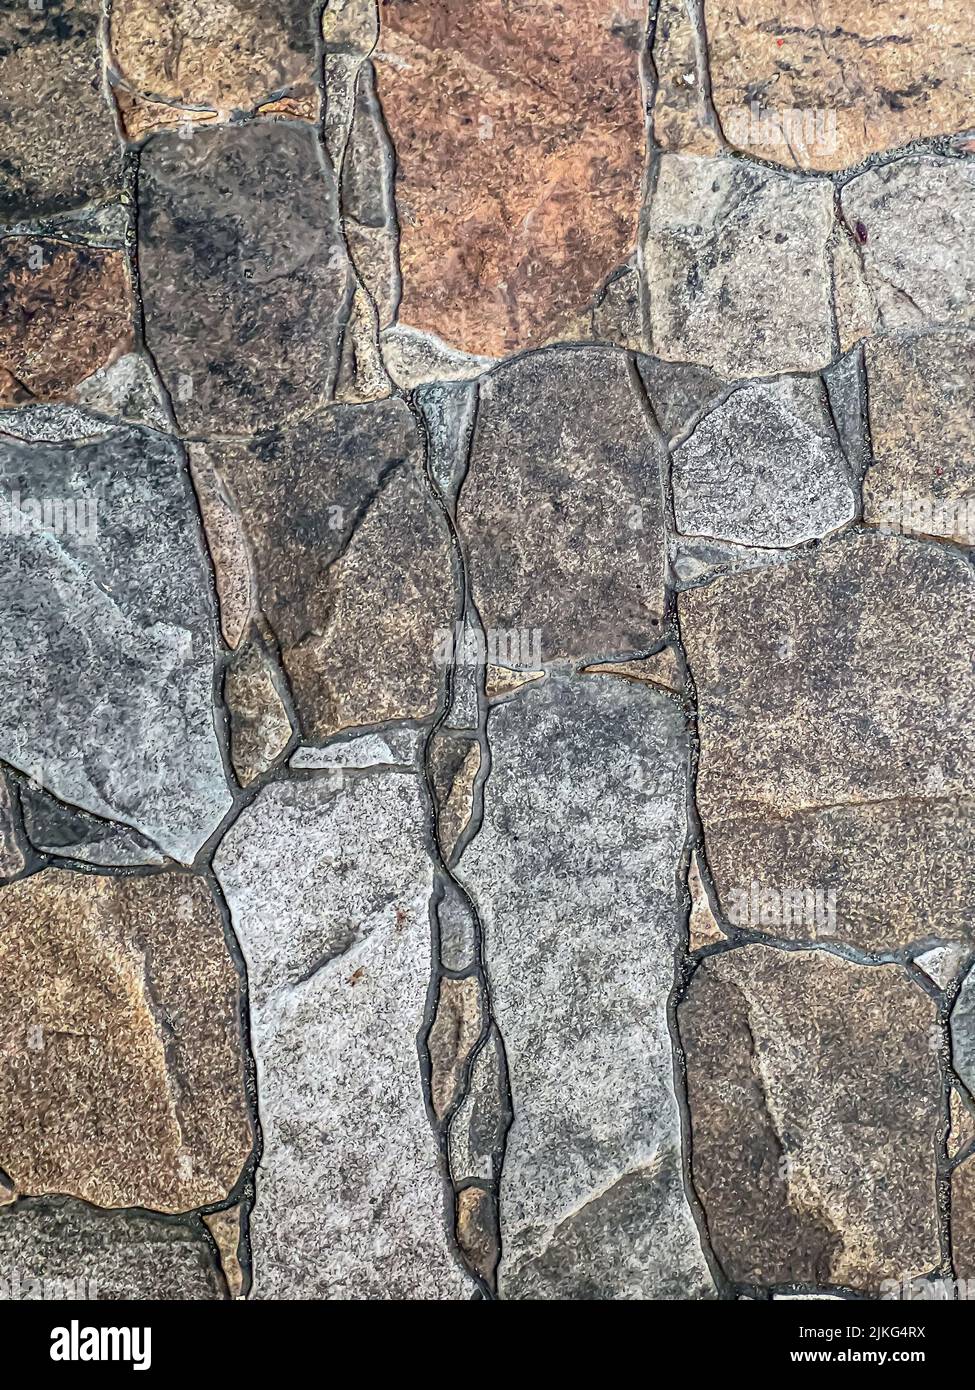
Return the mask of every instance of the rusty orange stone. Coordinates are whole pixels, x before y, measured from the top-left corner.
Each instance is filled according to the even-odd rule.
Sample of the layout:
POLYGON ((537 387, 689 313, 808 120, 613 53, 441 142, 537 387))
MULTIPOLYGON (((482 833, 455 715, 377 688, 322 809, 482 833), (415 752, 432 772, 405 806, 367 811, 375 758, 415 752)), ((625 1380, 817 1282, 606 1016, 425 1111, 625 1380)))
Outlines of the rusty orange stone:
POLYGON ((467 352, 498 356, 552 339, 586 306, 609 273, 627 259, 635 242, 646 143, 639 63, 646 43, 643 10, 625 0, 541 0, 521 8, 500 0, 382 0, 377 63, 379 93, 397 156, 396 198, 401 232, 402 324, 434 334, 467 352))

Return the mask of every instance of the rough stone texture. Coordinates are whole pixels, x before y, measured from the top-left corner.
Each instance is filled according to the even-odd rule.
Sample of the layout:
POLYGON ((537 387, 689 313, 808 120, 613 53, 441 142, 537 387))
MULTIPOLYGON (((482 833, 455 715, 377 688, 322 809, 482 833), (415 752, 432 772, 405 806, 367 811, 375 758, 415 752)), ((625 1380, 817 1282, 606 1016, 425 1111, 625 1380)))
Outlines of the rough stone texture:
POLYGON ((47 238, 10 237, 0 241, 0 370, 7 375, 0 397, 4 405, 20 399, 23 391, 37 401, 52 401, 66 398, 83 380, 132 347, 131 295, 123 254, 47 238))
POLYGON ((956 1072, 971 1094, 975 1097, 975 971, 969 970, 963 983, 952 1012, 950 1029, 953 1065, 956 1072))
POLYGON ((844 1286, 875 1294, 883 1279, 917 1277, 940 1261, 934 1156, 943 1116, 939 1066, 928 1039, 937 1017, 933 1001, 896 966, 862 966, 820 951, 791 953, 753 945, 709 958, 700 965, 677 1016, 688 1067, 688 1095, 693 1128, 692 1177, 705 1209, 715 1253, 729 1277, 743 1284, 807 1283, 844 1286))
POLYGON ((918 966, 943 990, 949 989, 971 957, 970 949, 957 943, 953 943, 933 948, 914 957, 914 964, 918 966))
POLYGON ((834 543, 781 565, 743 572, 679 596, 681 629, 698 695, 701 752, 696 791, 709 863, 724 914, 729 917, 736 892, 750 896, 743 924, 802 941, 827 934, 876 951, 923 941, 933 929, 947 938, 971 938, 975 904, 968 866, 975 843, 972 796, 975 744, 970 718, 975 685, 968 639, 975 581, 970 566, 956 553, 904 538, 862 536, 834 543), (804 896, 798 918, 781 894, 822 894, 815 908, 804 896), (771 896, 757 916, 751 885, 771 896), (917 621, 934 606, 938 623, 917 621), (822 911, 835 892, 834 920, 822 911))
POLYGON ((449 1251, 443 1214, 444 1196, 434 1137, 425 1111, 417 1047, 430 975, 430 929, 427 908, 433 878, 424 843, 424 814, 415 777, 379 770, 336 785, 321 781, 267 787, 230 830, 214 862, 246 960, 251 991, 251 1038, 256 1061, 264 1150, 256 1181, 260 1199, 250 1221, 256 1298, 464 1298, 472 1291, 449 1251))
POLYGON ((786 371, 807 371, 827 364, 834 355, 830 288, 823 271, 825 248, 833 223, 833 190, 826 180, 799 179, 730 159, 665 155, 661 160, 650 208, 645 258, 650 294, 651 350, 664 359, 697 363, 730 378, 786 371))
POLYGON ((0 879, 8 879, 20 872, 26 866, 20 835, 14 813, 10 788, 5 777, 0 773, 0 879))
POLYGON ((241 1207, 235 1207, 204 1215, 203 1219, 217 1247, 221 1268, 230 1296, 235 1299, 241 1296, 245 1277, 239 1259, 241 1236, 241 1207))
POLYGON ((574 1298, 705 1297, 710 1280, 681 1182, 679 1120, 674 1092, 672 1046, 666 1015, 677 938, 676 869, 685 832, 686 737, 678 707, 666 696, 626 681, 580 677, 535 684, 492 712, 487 726, 493 766, 481 829, 456 871, 477 901, 484 926, 494 1014, 507 1051, 514 1117, 501 1178, 501 1297, 574 1298))
POLYGON ((464 1189, 457 1195, 456 1230, 459 1247, 469 1266, 493 1289, 496 1269, 500 1253, 496 1200, 491 1192, 473 1185, 464 1189))
POLYGON ((473 10, 466 0, 395 0, 381 7, 381 30, 377 54, 379 93, 397 154, 396 198, 401 230, 400 259, 404 281, 400 320, 469 352, 498 355, 550 340, 572 316, 587 305, 609 273, 630 256, 636 234, 645 143, 639 55, 645 41, 643 12, 623 15, 617 0, 577 0, 570 9, 552 0, 521 8, 486 0, 473 10))
POLYGON ((522 633, 521 647, 534 648, 528 633, 540 633, 541 660, 622 653, 651 646, 662 631, 662 501, 656 447, 624 354, 595 347, 587 350, 553 350, 523 357, 494 372, 482 385, 470 467, 458 503, 458 525, 470 548, 472 595, 488 633, 522 633), (566 479, 571 479, 571 500, 566 497, 566 479))
POLYGON ((437 805, 437 832, 440 848, 445 860, 449 861, 461 836, 470 822, 473 811, 474 784, 480 768, 481 757, 479 744, 475 741, 446 734, 439 734, 433 742, 429 756, 429 762, 437 805))
POLYGON ((231 804, 213 721, 211 604, 195 508, 179 449, 160 436, 130 428, 113 430, 97 441, 73 446, 0 442, 0 756, 65 802, 135 828, 172 857, 189 862, 231 804), (48 519, 61 533, 33 528, 31 504, 69 502, 72 510, 48 511, 48 519))
POLYGON ((449 1131, 449 1159, 452 1176, 457 1183, 472 1179, 496 1181, 501 1172, 505 1138, 512 1119, 506 1093, 506 1068, 501 1040, 496 1028, 492 1028, 487 1039, 473 1060, 467 1092, 452 1118, 449 1131))
POLYGON ((0 1081, 0 1166, 24 1194, 64 1193, 104 1206, 145 1206, 173 1212, 224 1199, 236 1182, 253 1144, 243 1081, 237 973, 226 946, 220 914, 206 883, 200 877, 169 873, 123 878, 47 870, 0 889, 0 1007, 8 1049, 0 1081))
POLYGON ((0 1297, 6 1300, 159 1301, 221 1300, 227 1296, 202 1232, 188 1225, 162 1221, 147 1214, 98 1211, 70 1199, 55 1199, 44 1201, 22 1201, 0 1212, 0 1297))
POLYGON ((724 941, 724 934, 714 914, 702 877, 696 851, 691 858, 688 875, 688 891, 690 898, 690 913, 688 923, 688 942, 690 951, 697 951, 724 941))
POLYGON ((281 757, 292 736, 292 727, 284 704, 277 690, 267 655, 257 643, 252 642, 240 648, 228 668, 225 686, 225 696, 231 720, 231 758, 241 786, 247 786, 268 769, 281 757))
POLYGON ((873 464, 864 481, 864 520, 890 530, 943 536, 963 544, 975 545, 975 336, 963 333, 935 333, 907 339, 879 339, 866 344, 866 365, 873 464))
POLYGON ((320 158, 313 130, 276 123, 257 123, 241 127, 200 129, 189 140, 168 134, 155 137, 142 154, 139 184, 139 255, 147 340, 168 389, 180 428, 189 433, 249 434, 307 413, 328 398, 337 363, 338 336, 351 300, 351 274, 339 226, 334 178, 320 158))
POLYGON ((39 788, 27 783, 20 787, 20 798, 27 836, 37 851, 56 857, 69 858, 89 864, 107 866, 157 865, 165 862, 165 856, 143 837, 125 827, 67 806, 47 795, 39 788))
POLYGON ((111 53, 122 83, 139 93, 184 106, 214 108, 225 116, 235 110, 250 110, 286 91, 296 97, 308 96, 314 89, 315 42, 312 20, 306 0, 276 0, 270 5, 247 0, 219 0, 205 4, 192 0, 113 0, 110 30, 111 53))
POLYGON ((435 663, 435 633, 449 625, 453 603, 448 532, 427 483, 415 423, 405 403, 392 401, 366 406, 337 407, 316 414, 299 427, 248 443, 211 445, 206 452, 240 519, 253 562, 256 602, 277 640, 305 738, 324 739, 348 727, 427 716, 436 705, 441 677, 435 663))
POLYGON ((653 109, 653 131, 655 142, 661 149, 688 154, 713 154, 719 150, 718 136, 708 121, 704 88, 692 10, 701 0, 660 0, 657 10, 652 49, 654 67, 658 79, 653 109))
POLYGON ((975 321, 975 244, 970 233, 975 213, 975 161, 920 155, 873 168, 843 186, 841 193, 842 212, 861 256, 866 286, 872 299, 875 332, 964 327, 975 321))
POLYGON ((121 166, 119 146, 109 103, 102 91, 98 31, 102 8, 97 0, 48 0, 36 10, 28 4, 6 4, 0 14, 0 127, 3 132, 4 159, 0 171, 0 219, 5 220, 78 206, 90 200, 112 195, 117 189, 121 166))
POLYGON ((971 1159, 958 1167, 952 1175, 951 1189, 952 1239, 952 1255, 955 1274, 958 1279, 975 1280, 975 1163, 971 1159))
POLYGON ((789 378, 741 387, 703 418, 686 442, 674 451, 672 475, 677 528, 685 534, 714 537, 756 546, 786 547, 825 535, 852 520, 857 508, 849 473, 831 417, 826 392, 819 378, 789 378))
POLYGON ((905 145, 916 139, 952 133, 970 125, 975 104, 975 39, 967 0, 934 0, 934 4, 904 5, 887 0, 793 0, 786 11, 774 0, 704 0, 713 99, 727 139, 752 156, 802 168, 837 169, 853 166, 872 153, 905 145))
POLYGON ((431 1067, 431 1097, 435 1114, 441 1119, 461 1096, 465 1068, 472 1049, 480 1036, 482 1028, 482 1005, 480 985, 475 976, 459 979, 441 978, 436 1014, 427 1041, 431 1067))

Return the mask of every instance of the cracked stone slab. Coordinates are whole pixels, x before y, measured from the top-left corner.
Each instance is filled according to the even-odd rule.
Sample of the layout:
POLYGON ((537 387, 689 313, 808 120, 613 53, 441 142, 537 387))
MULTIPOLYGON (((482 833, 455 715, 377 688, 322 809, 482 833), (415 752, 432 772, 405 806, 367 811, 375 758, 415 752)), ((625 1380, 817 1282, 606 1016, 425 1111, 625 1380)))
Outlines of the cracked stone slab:
POLYGON ((181 429, 188 433, 254 434, 306 413, 328 400, 337 365, 339 335, 351 302, 352 277, 340 229, 334 176, 321 158, 314 130, 294 125, 259 122, 243 126, 199 129, 188 140, 169 133, 152 138, 142 154, 139 184, 139 261, 147 340, 167 388, 181 429))
POLYGON ((832 185, 826 180, 801 179, 733 159, 663 155, 651 201, 644 253, 650 296, 650 343, 655 354, 665 359, 697 363, 731 379, 793 371, 809 371, 828 364, 834 355, 830 287, 824 268, 825 249, 834 222, 832 185))
POLYGON ((469 471, 461 489, 457 512, 459 529, 469 548, 472 594, 489 638, 515 634, 521 660, 496 659, 496 665, 537 666, 540 660, 613 654, 647 648, 660 638, 663 612, 663 508, 657 447, 626 356, 611 349, 555 349, 525 356, 495 370, 482 384, 469 471))
POLYGON ((25 399, 56 401, 71 397, 76 388, 88 377, 120 355, 128 353, 132 345, 132 296, 123 253, 49 238, 6 237, 0 242, 0 399, 6 405, 25 399))
POLYGON ((15 1301, 116 1301, 190 1301, 226 1299, 227 1292, 217 1272, 203 1232, 188 1224, 161 1221, 148 1213, 99 1211, 71 1199, 57 1198, 41 1201, 21 1201, 0 1211, 0 1299, 15 1301))
POLYGON ((645 40, 645 14, 622 14, 617 0, 576 0, 570 9, 552 0, 514 9, 501 0, 483 0, 475 11, 465 0, 419 0, 383 5, 376 58, 379 94, 396 152, 396 196, 401 230, 402 322, 475 354, 500 356, 549 340, 589 304, 605 278, 631 255, 636 234, 645 151, 640 62, 645 40))
POLYGON ((415 420, 406 404, 399 400, 324 410, 297 427, 255 441, 207 446, 208 458, 232 499, 252 557, 257 604, 276 637, 305 738, 322 741, 347 728, 429 716, 436 707, 441 674, 436 664, 436 634, 449 625, 453 607, 449 533, 426 479, 415 420))
POLYGON ((843 216, 858 246, 864 281, 874 304, 874 331, 890 332, 936 328, 963 328, 975 322, 975 246, 970 232, 975 216, 975 161, 920 154, 874 168, 846 183, 840 193, 843 216))
POLYGON ((173 858, 189 863, 231 804, 214 726, 212 616, 209 585, 195 505, 178 445, 152 432, 112 428, 98 440, 74 445, 0 441, 0 685, 0 756, 67 804, 132 827, 173 858))
POLYGON ((959 552, 904 538, 865 535, 839 540, 783 564, 745 571, 678 596, 681 633, 698 696, 701 751, 696 792, 709 863, 724 916, 734 923, 794 941, 831 936, 869 950, 886 950, 925 941, 932 934, 970 941, 975 925, 975 901, 969 867, 975 844, 975 737, 969 717, 975 695, 971 637, 975 576, 959 552), (938 621, 919 621, 919 615, 935 611, 938 621))
POLYGON ((931 5, 905 6, 849 0, 795 0, 786 12, 773 0, 704 0, 713 100, 727 139, 751 156, 805 169, 848 169, 874 153, 969 127, 975 98, 975 37, 966 0, 936 0, 931 5))
POLYGON ((428 905, 433 871, 425 849, 426 815, 415 776, 380 770, 336 783, 320 780, 267 786, 233 825, 214 860, 248 967, 251 996, 251 1040, 257 1066, 263 1150, 250 1229, 257 1298, 465 1298, 472 1289, 449 1251, 437 1148, 426 1110, 418 1052, 431 971, 428 905))
POLYGON ((693 1136, 692 1177, 706 1213, 714 1251, 729 1277, 738 1283, 841 1285, 876 1295, 883 1279, 918 1276, 940 1263, 936 1152, 944 1119, 939 1061, 931 1040, 938 1016, 934 1001, 896 965, 859 965, 822 951, 789 952, 752 945, 711 957, 700 964, 677 1015, 687 1062, 688 1094, 693 1136))
POLYGON ((502 1298, 656 1298, 708 1297, 712 1286, 681 1179, 679 1114, 673 1087, 673 1052, 666 1011, 680 933, 675 878, 686 831, 687 735, 678 705, 663 693, 615 679, 552 676, 492 710, 487 725, 493 767, 486 789, 483 826, 456 870, 482 915, 492 1008, 507 1054, 514 1117, 501 1178, 502 1298))
POLYGON ((768 383, 752 383, 732 392, 724 402, 705 415, 688 439, 673 452, 672 476, 677 528, 686 535, 701 535, 755 546, 786 547, 823 536, 852 520, 858 509, 846 461, 831 419, 828 398, 820 378, 784 378, 768 383))
POLYGON ((110 51, 121 84, 141 94, 177 106, 214 108, 225 119, 234 111, 250 110, 285 93, 294 98, 310 97, 315 87, 315 33, 306 0, 277 0, 268 7, 248 0, 220 0, 202 5, 196 0, 169 0, 162 6, 154 0, 112 0, 109 35, 110 51))
POLYGON ((975 544, 975 357, 975 336, 968 333, 936 333, 904 339, 881 338, 867 343, 865 354, 873 463, 864 480, 864 520, 885 529, 941 536, 967 545, 975 544))
POLYGON ((102 92, 99 35, 102 7, 97 0, 50 0, 36 8, 27 4, 6 5, 0 15, 0 120, 5 153, 0 176, 0 217, 4 220, 73 208, 117 193, 121 171, 120 148, 109 103, 102 92))
POLYGON ((220 912, 205 882, 196 876, 167 872, 126 878, 48 869, 0 889, 0 1009, 9 1050, 0 1080, 0 1166, 23 1194, 65 1193, 102 1206, 144 1206, 174 1213, 227 1197, 251 1151, 252 1137, 244 1086, 238 975, 226 944, 220 912))

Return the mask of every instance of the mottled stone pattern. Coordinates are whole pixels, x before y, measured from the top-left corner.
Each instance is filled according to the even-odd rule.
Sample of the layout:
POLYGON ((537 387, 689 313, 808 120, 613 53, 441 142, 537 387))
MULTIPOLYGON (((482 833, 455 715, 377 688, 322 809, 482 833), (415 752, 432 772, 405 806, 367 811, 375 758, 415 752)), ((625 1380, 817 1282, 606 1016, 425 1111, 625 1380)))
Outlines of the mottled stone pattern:
MULTIPOLYGON (((951 1300, 975 1292, 975 237, 975 12, 963 0, 344 0, 9 0, 0 14, 0 1301, 686 1301, 705 1304, 689 1349, 705 1348, 716 1302, 819 1304, 844 1324, 878 1298, 951 1300)), ((246 1337, 193 1345, 227 1372, 246 1337)))

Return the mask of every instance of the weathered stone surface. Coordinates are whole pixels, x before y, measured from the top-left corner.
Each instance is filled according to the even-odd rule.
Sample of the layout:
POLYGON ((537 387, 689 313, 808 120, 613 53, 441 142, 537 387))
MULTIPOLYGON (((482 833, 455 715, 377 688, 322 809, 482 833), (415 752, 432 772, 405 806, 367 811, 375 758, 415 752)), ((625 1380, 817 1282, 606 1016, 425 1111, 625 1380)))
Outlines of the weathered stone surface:
POLYGON ((829 414, 828 399, 820 378, 788 378, 741 387, 705 416, 685 442, 674 451, 672 475, 677 526, 684 534, 709 536, 756 546, 785 547, 823 536, 851 521, 857 507, 848 468, 829 414))
POLYGON ((495 1194, 477 1186, 470 1186, 457 1194, 456 1229, 458 1244, 471 1269, 481 1277, 493 1291, 496 1268, 500 1256, 497 1203, 495 1194))
POLYGON ((826 180, 800 179, 733 159, 664 155, 650 206, 645 253, 646 273, 650 287, 651 351, 665 359, 698 363, 732 379, 788 371, 806 371, 825 365, 834 357, 830 288, 823 271, 825 248, 833 223, 833 189, 826 180))
POLYGON ((239 1257, 241 1237, 241 1210, 240 1205, 204 1215, 203 1220, 211 1234, 218 1249, 221 1268, 230 1296, 235 1299, 241 1295, 244 1279, 239 1257))
POLYGON ((719 147, 718 137, 709 122, 697 39, 692 11, 699 9, 702 0, 659 0, 653 34, 652 56, 657 79, 653 110, 653 131, 655 143, 662 149, 687 154, 715 154, 719 147))
POLYGON ((0 756, 67 803, 134 828, 171 856, 188 863, 231 805, 214 728, 212 700, 213 649, 208 578, 192 493, 178 446, 158 434, 129 428, 109 430, 100 440, 74 445, 0 442, 0 756))
POLYGON ((440 949, 440 961, 444 968, 457 972, 469 970, 473 966, 477 950, 477 928, 469 902, 454 884, 447 883, 444 888, 443 899, 438 902, 436 912, 440 949))
POLYGON ((439 733, 432 743, 429 755, 429 763, 437 806, 437 836, 444 859, 449 861, 460 837, 471 820, 475 780, 480 769, 480 746, 474 739, 439 733))
POLYGON ((709 863, 724 916, 779 937, 806 940, 827 934, 876 951, 923 941, 932 934, 963 940, 972 938, 975 902, 969 867, 975 844, 975 737, 969 716, 975 694, 970 635, 975 576, 958 553, 907 539, 866 535, 835 542, 781 565, 743 572, 679 596, 681 630, 698 697, 701 752, 696 791, 709 863), (919 621, 919 615, 937 610, 938 623, 919 621))
POLYGON ((704 1206, 715 1254, 730 1278, 740 1283, 841 1285, 875 1294, 883 1279, 919 1276, 939 1263, 936 1154, 942 1118, 942 1082, 930 1035, 936 1023, 935 1003, 895 965, 862 966, 821 951, 789 952, 755 945, 713 956, 702 962, 677 1013, 686 1059, 693 1140, 692 1179, 704 1206))
POLYGON ((609 280, 594 306, 592 313, 592 336, 596 339, 608 342, 641 353, 645 348, 642 307, 639 274, 635 267, 629 266, 609 280))
POLYGON ((673 1088, 672 1046, 666 1015, 677 943, 676 872, 684 837, 688 751, 682 716, 670 697, 629 682, 588 677, 548 678, 493 710, 487 723, 492 762, 482 827, 456 870, 475 900, 482 918, 493 1011, 507 1051, 514 1118, 501 1179, 502 1262, 498 1278, 502 1297, 556 1298, 706 1297, 710 1280, 681 1182, 679 1118, 673 1088))
POLYGON ((795 0, 786 12, 773 0, 704 0, 713 99, 727 139, 752 156, 808 169, 839 169, 855 165, 872 153, 905 145, 917 139, 950 133, 970 125, 975 97, 975 39, 967 0, 937 0, 930 5, 906 6, 878 0, 795 0))
POLYGON ((688 875, 688 891, 690 898, 690 913, 688 923, 688 948, 692 952, 720 943, 726 938, 714 914, 708 893, 703 881, 696 851, 691 857, 688 875))
POLYGON ((970 1159, 956 1168, 952 1176, 951 1187, 951 1208, 952 1256, 955 1274, 958 1279, 975 1280, 975 1161, 970 1159))
POLYGON ((239 1013, 239 980, 225 942, 219 909, 203 879, 173 872, 123 878, 47 869, 0 889, 0 1010, 9 1051, 0 1078, 0 1165, 24 1194, 65 1193, 104 1206, 144 1206, 173 1212, 224 1199, 236 1182, 253 1143, 244 1088, 239 1013))
POLYGON ((845 184, 841 191, 842 212, 861 255, 864 279, 874 305, 874 332, 963 327, 975 322, 975 245, 971 233, 975 212, 975 162, 921 154, 874 168, 845 184))
POLYGON ((225 697, 230 715, 231 757, 238 779, 244 787, 271 767, 282 755, 292 736, 292 729, 286 708, 275 686, 271 664, 262 647, 252 641, 238 649, 228 668, 225 685, 225 697))
POLYGON ((290 765, 295 768, 336 769, 362 769, 379 765, 392 765, 402 768, 415 766, 419 746, 425 742, 425 730, 412 728, 390 728, 379 734, 366 734, 336 740, 324 747, 305 746, 297 749, 290 759, 290 765))
POLYGON ((591 300, 603 280, 632 253, 638 216, 645 141, 639 61, 645 41, 643 15, 623 16, 614 0, 577 0, 570 11, 554 0, 514 9, 499 0, 486 0, 474 10, 463 0, 421 0, 383 5, 377 54, 379 93, 397 155, 396 195, 401 229, 402 321, 470 352, 499 356, 550 339, 591 300))
POLYGON ((219 1300, 227 1296, 202 1233, 189 1225, 163 1221, 141 1212, 100 1212, 73 1200, 61 1198, 42 1201, 22 1201, 0 1212, 0 1299, 15 1301, 107 1300, 168 1301, 219 1300))
POLYGON ((477 378, 494 364, 495 358, 465 353, 452 348, 434 336, 400 325, 394 325, 382 331, 381 344, 384 363, 390 376, 397 386, 407 390, 427 382, 462 381, 477 378))
POLYGON ((214 575, 220 613, 221 630, 225 641, 232 650, 237 648, 250 622, 253 606, 251 562, 241 522, 228 490, 218 476, 209 447, 201 444, 191 444, 188 449, 189 464, 214 575))
POLYGON ((168 431, 169 424, 156 382, 152 375, 145 357, 137 353, 128 353, 96 370, 76 386, 72 393, 74 400, 87 409, 103 413, 113 419, 143 424, 159 430, 168 431))
POLYGON ((334 784, 330 779, 267 786, 230 830, 214 862, 247 961, 251 995, 251 1026, 264 1146, 250 1228, 257 1298, 460 1298, 471 1290, 449 1252, 437 1152, 424 1104, 417 1047, 430 975, 429 897, 433 873, 424 848, 424 810, 415 776, 380 770, 334 784))
POLYGON ((975 1106, 967 1095, 962 1093, 961 1088, 953 1083, 950 1095, 950 1127, 947 1145, 948 1159, 955 1159, 975 1138, 975 1106))
POLYGON ((918 966, 943 990, 949 989, 971 958, 971 949, 957 943, 951 943, 933 948, 914 957, 914 964, 918 966))
POLYGON ((728 383, 709 369, 683 362, 670 362, 657 358, 641 355, 635 360, 656 421, 668 437, 682 436, 688 427, 728 383))
POLYGON ((436 1013, 427 1040, 431 1071, 431 1097, 435 1115, 441 1119, 460 1096, 467 1060, 482 1031, 482 1001, 480 984, 475 976, 459 979, 441 978, 436 1013))
POLYGON ((506 1134, 512 1118, 507 1095, 506 1069, 503 1049, 497 1029, 492 1026, 487 1039, 474 1058, 466 1095, 452 1118, 449 1131, 449 1158, 452 1177, 458 1183, 472 1179, 495 1181, 500 1176, 506 1134))
POLYGON ((312 93, 315 81, 315 34, 306 0, 277 0, 270 6, 248 0, 220 0, 202 5, 196 0, 113 0, 109 35, 112 56, 122 84, 146 96, 189 107, 213 107, 225 117, 235 110, 249 110, 286 92, 299 97, 312 93))
POLYGON ((324 739, 347 727, 428 716, 436 706, 440 677, 435 661, 435 634, 448 625, 453 606, 449 534, 427 483, 414 418, 405 403, 398 400, 363 406, 341 406, 320 412, 297 427, 248 443, 210 445, 207 454, 241 519, 253 562, 256 602, 275 635, 306 739, 324 739))
POLYGON ((950 1029, 953 1066, 958 1077, 975 1097, 975 970, 968 971, 952 1011, 950 1029))
POLYGON ((143 837, 128 828, 65 805, 46 795, 40 788, 25 783, 19 790, 25 828, 30 842, 39 852, 57 857, 65 857, 95 865, 110 866, 158 865, 165 862, 165 856, 143 837))
POLYGON ((681 692, 684 682, 680 665, 673 647, 667 646, 647 657, 625 662, 601 662, 581 667, 584 674, 613 675, 628 680, 637 681, 676 693, 681 692))
POLYGON ((6 779, 0 773, 0 879, 11 878, 26 866, 18 828, 13 809, 11 792, 6 779))
POLYGON ((648 647, 660 636, 663 595, 662 501, 657 451, 624 355, 608 348, 551 350, 523 357, 494 371, 482 385, 470 467, 458 503, 458 525, 470 548, 472 596, 489 635, 540 633, 541 659, 619 654, 648 647))
POLYGON ((975 335, 966 333, 937 333, 902 339, 881 338, 867 343, 865 352, 873 465, 864 480, 864 520, 885 529, 943 536, 964 544, 975 544, 975 335))
POLYGON ((127 352, 132 345, 131 294, 123 253, 46 238, 9 237, 0 241, 0 366, 7 375, 0 399, 5 405, 19 400, 18 391, 25 389, 31 398, 44 402, 65 399, 77 385, 112 359, 127 352))
POLYGON ((98 32, 102 9, 97 0, 48 0, 36 9, 28 4, 6 5, 0 17, 0 128, 3 132, 4 159, 0 173, 0 216, 3 220, 74 207, 115 192, 120 178, 120 151, 110 107, 102 91, 98 32))
POLYGON ((340 231, 334 177, 321 160, 313 130, 274 122, 197 130, 190 140, 167 134, 154 137, 143 152, 139 185, 139 256, 147 341, 171 396, 179 425, 188 433, 249 434, 303 414, 328 399, 337 364, 338 339, 351 301, 352 277, 340 231))

